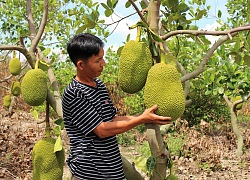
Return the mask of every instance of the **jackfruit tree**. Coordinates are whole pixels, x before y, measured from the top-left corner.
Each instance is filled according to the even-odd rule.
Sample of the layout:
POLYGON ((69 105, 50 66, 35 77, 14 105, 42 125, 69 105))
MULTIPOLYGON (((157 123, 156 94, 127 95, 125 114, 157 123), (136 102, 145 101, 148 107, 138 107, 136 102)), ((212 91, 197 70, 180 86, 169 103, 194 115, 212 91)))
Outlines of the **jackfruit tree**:
MULTIPOLYGON (((166 77, 166 73, 160 73, 157 78, 161 77, 156 85, 157 90, 153 89, 155 97, 160 98, 164 101, 175 90, 174 86, 178 86, 178 97, 174 101, 178 102, 178 106, 172 109, 179 111, 174 113, 174 119, 181 115, 183 110, 183 102, 186 98, 190 90, 193 80, 205 73, 208 65, 217 71, 218 61, 210 66, 212 55, 218 50, 218 54, 223 51, 225 61, 229 61, 225 48, 219 49, 226 43, 235 44, 235 50, 230 50, 232 59, 239 61, 246 66, 249 62, 249 51, 242 51, 246 50, 247 42, 242 46, 242 39, 249 40, 249 36, 246 32, 250 30, 248 13, 243 14, 244 20, 239 25, 232 21, 234 26, 225 26, 219 31, 207 31, 199 30, 198 26, 194 25, 196 21, 208 16, 210 7, 206 6, 206 1, 195 1, 187 2, 175 0, 162 0, 139 1, 129 0, 124 2, 125 8, 135 9, 138 16, 138 22, 135 27, 139 27, 143 29, 140 45, 148 45, 151 55, 153 63, 149 66, 148 60, 150 56, 146 46, 139 51, 143 52, 143 59, 147 56, 143 62, 140 54, 139 57, 140 62, 135 61, 137 67, 142 67, 134 70, 126 69, 126 73, 140 72, 140 74, 128 74, 134 78, 127 83, 132 83, 133 89, 127 91, 133 93, 144 89, 146 98, 148 86, 144 74, 152 82, 157 72, 154 71, 148 75, 151 67, 164 66, 160 58, 165 57, 165 62, 169 68, 169 64, 176 68, 180 76, 178 82, 176 71, 172 71, 176 76, 173 81, 179 85, 174 85, 167 81, 172 74, 166 77), (221 36, 213 45, 206 37, 210 35, 221 36), (188 49, 192 42, 197 48, 189 52, 188 49), (172 88, 169 88, 172 92, 166 92, 170 83, 172 88), (159 85, 159 81, 166 85, 164 87, 159 85), (193 61, 199 56, 197 63, 193 61), (183 90, 181 90, 180 83, 182 84, 183 90), (199 6, 195 10, 193 6, 199 6), (190 44, 184 44, 188 41, 190 44)), ((113 36, 107 29, 108 26, 102 18, 98 8, 103 7, 105 10, 104 15, 108 17, 114 15, 118 1, 108 0, 106 4, 97 2, 76 0, 72 1, 50 1, 46 0, 42 1, 22 1, 11 0, 1 2, 0 21, 2 31, 5 36, 0 40, 1 44, 0 47, 1 53, 6 52, 3 57, 8 57, 8 51, 16 51, 23 56, 23 60, 28 63, 27 76, 32 72, 36 72, 29 76, 31 84, 35 84, 39 81, 45 86, 44 74, 35 67, 38 59, 48 64, 55 64, 60 61, 60 56, 50 56, 50 50, 54 44, 60 48, 62 55, 64 50, 64 46, 70 37, 75 33, 88 32, 99 35, 106 41, 107 36, 113 36), (40 78, 32 77, 39 76, 40 78)), ((168 164, 171 164, 171 159, 165 143, 159 126, 151 124, 146 124, 146 130, 147 139, 149 143, 152 157, 146 161, 150 172, 150 180, 166 179, 167 175, 168 164)), ((48 66, 45 74, 47 75, 47 84, 46 107, 51 106, 60 118, 62 117, 61 94, 52 66, 48 66)), ((125 174, 130 179, 142 179, 142 177, 130 163, 123 159, 125 174)), ((63 146, 57 146, 58 142, 61 144, 60 138, 55 141, 54 152, 60 152, 63 146)), ((42 177, 43 171, 40 167, 34 169, 34 176, 38 176, 42 177), (35 175, 37 171, 41 172, 41 175, 35 175)), ((47 116, 46 119, 46 138, 50 138, 50 128, 47 116)), ((248 83, 242 83, 241 91, 246 90, 242 95, 249 94, 247 87, 248 83)), ((49 162, 53 159, 53 163, 46 164, 45 169, 54 163, 56 168, 56 159, 49 157, 45 162, 49 162)), ((50 153, 54 142, 50 143, 48 152, 41 152, 42 158, 47 156, 46 153, 50 153)), ((12 76, 15 76, 23 81, 27 78, 21 74, 17 74, 18 70, 12 76)), ((43 104, 45 96, 45 90, 40 101, 30 105, 43 104)), ((230 83, 221 78, 223 87, 230 87, 230 83)), ((38 156, 36 148, 34 148, 34 162, 38 156)), ((38 146, 42 141, 47 146, 47 139, 39 141, 38 146)), ((243 97, 244 102, 249 99, 249 95, 243 97)), ((235 92, 240 89, 236 88, 234 94, 234 96, 240 95, 235 92)), ((249 5, 242 1, 241 3, 246 7, 249 5)), ((220 19, 221 11, 218 11, 218 19, 220 19)), ((9 105, 10 97, 5 105, 9 105)), ((127 43, 131 42, 128 35, 127 43)), ((32 95, 37 92, 32 92, 32 94, 28 93, 28 96, 32 95)), ((238 103, 241 103, 237 100, 232 107, 238 103)), ((60 174, 59 167, 56 171, 60 174)), ((172 101, 170 108, 174 106, 172 101)), ((31 103, 32 99, 26 101, 31 103)), ((190 102, 186 100, 186 105, 190 102)), ((125 49, 122 54, 126 53, 125 49)), ((119 23, 122 19, 115 23, 119 23)))

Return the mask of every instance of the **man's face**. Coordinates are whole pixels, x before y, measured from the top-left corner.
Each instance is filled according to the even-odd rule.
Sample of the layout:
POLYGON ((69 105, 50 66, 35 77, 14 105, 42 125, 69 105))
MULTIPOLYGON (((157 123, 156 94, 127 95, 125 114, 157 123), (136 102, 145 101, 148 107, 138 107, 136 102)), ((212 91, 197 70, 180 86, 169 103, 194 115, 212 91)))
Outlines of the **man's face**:
POLYGON ((98 55, 93 55, 92 58, 91 56, 87 62, 84 62, 82 63, 83 73, 92 78, 94 78, 100 76, 102 71, 103 71, 103 68, 105 65, 106 64, 104 58, 104 52, 103 48, 102 48, 99 53, 98 55))

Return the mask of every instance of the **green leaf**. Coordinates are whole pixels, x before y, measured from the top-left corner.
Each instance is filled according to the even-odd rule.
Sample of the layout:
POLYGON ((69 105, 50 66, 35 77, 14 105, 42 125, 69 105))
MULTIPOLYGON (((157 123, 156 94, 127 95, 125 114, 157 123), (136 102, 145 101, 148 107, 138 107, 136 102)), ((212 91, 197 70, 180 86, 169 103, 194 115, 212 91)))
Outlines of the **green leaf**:
POLYGON ((234 90, 234 87, 232 83, 230 82, 228 82, 227 85, 229 89, 234 90))
POLYGON ((101 4, 103 7, 104 8, 107 10, 110 9, 105 3, 101 3, 101 4))
POLYGON ((46 61, 39 60, 39 64, 38 65, 39 69, 42 69, 44 71, 48 71, 48 70, 50 66, 50 65, 45 62, 46 61))
POLYGON ((148 31, 148 32, 153 39, 158 42, 163 42, 163 40, 150 29, 145 22, 140 21, 138 22, 134 25, 129 28, 132 29, 133 29, 139 26, 146 28, 148 31))
POLYGON ((128 8, 132 5, 131 4, 128 0, 125 4, 125 7, 128 8))
POLYGON ((34 120, 38 120, 38 112, 34 109, 30 109, 30 110, 31 115, 36 119, 34 120))
POLYGON ((218 18, 221 18, 222 13, 221 10, 218 10, 218 18))
POLYGON ((234 51, 237 51, 235 52, 239 51, 240 47, 240 39, 238 38, 237 37, 236 42, 234 47, 234 51))
POLYGON ((60 125, 63 123, 63 119, 61 118, 59 118, 55 120, 54 121, 55 124, 60 125))
POLYGON ((250 56, 246 54, 244 57, 244 64, 250 67, 250 56))
POLYGON ((156 164, 156 158, 152 156, 148 158, 146 163, 146 167, 149 173, 151 174, 153 171, 156 164))
POLYGON ((85 32, 86 26, 87 25, 82 25, 84 26, 80 26, 76 31, 76 34, 79 34, 83 32, 84 30, 85 32))
POLYGON ((60 126, 61 128, 61 130, 63 130, 65 126, 64 123, 63 119, 61 118, 57 119, 53 122, 56 124, 60 126))
POLYGON ((196 20, 198 20, 202 18, 203 16, 204 15, 208 12, 206 10, 203 10, 199 11, 199 12, 196 17, 196 20))
POLYGON ((182 3, 177 6, 179 7, 177 7, 179 12, 182 13, 187 11, 191 8, 187 7, 189 6, 184 3, 182 3))
POLYGON ((61 127, 59 126, 55 126, 53 129, 53 130, 55 134, 55 135, 59 136, 61 133, 61 127))
POLYGON ((54 153, 58 151, 61 151, 63 147, 62 145, 62 141, 61 136, 58 136, 58 137, 55 143, 54 148, 54 153))
POLYGON ((219 94, 224 94, 224 88, 220 87, 218 89, 219 94))
POLYGON ((139 156, 135 158, 134 162, 137 168, 145 173, 147 173, 146 162, 147 162, 147 158, 140 156, 139 156))
POLYGON ((111 0, 107 0, 107 5, 110 7, 108 8, 112 8, 112 4, 111 0))
POLYGON ((110 15, 114 12, 112 11, 114 10, 109 9, 105 10, 104 14, 105 14, 106 17, 112 16, 110 15))

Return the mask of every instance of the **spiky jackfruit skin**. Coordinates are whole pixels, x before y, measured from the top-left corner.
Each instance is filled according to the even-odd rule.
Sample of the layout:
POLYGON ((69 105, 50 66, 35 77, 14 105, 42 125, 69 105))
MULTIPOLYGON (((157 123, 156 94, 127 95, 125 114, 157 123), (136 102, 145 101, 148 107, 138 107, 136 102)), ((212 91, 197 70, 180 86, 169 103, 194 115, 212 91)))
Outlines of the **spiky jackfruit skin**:
POLYGON ((118 79, 119 85, 124 92, 132 94, 137 92, 141 90, 144 86, 146 81, 148 71, 152 66, 153 61, 152 58, 151 52, 150 52, 148 44, 145 42, 139 42, 132 40, 131 40, 126 43, 121 52, 120 59, 119 57, 119 62, 118 79))
POLYGON ((17 58, 13 58, 9 63, 9 69, 11 74, 15 76, 20 74, 21 70, 21 63, 19 59, 17 58))
POLYGON ((4 105, 7 109, 10 105, 11 103, 11 95, 7 94, 9 95, 5 95, 4 98, 4 105))
POLYGON ((46 100, 47 94, 47 78, 45 72, 40 69, 32 69, 27 72, 23 78, 22 82, 21 83, 21 90, 22 96, 25 102, 30 105, 33 106, 38 106, 42 104, 46 100))
POLYGON ((52 138, 46 138, 39 140, 34 146, 32 151, 32 155, 33 175, 33 180, 62 180, 63 172, 63 168, 64 164, 65 156, 64 150, 58 151, 54 154, 54 147, 56 140, 52 138))
POLYGON ((20 82, 16 81, 12 83, 11 89, 11 93, 15 96, 19 96, 21 92, 21 87, 20 82))
POLYGON ((147 108, 151 107, 156 104, 158 105, 158 109, 155 112, 156 114, 164 116, 171 116, 173 121, 180 117, 183 113, 185 108, 185 97, 182 85, 180 81, 179 73, 175 67, 169 64, 161 63, 157 63, 149 70, 146 83, 145 85, 144 94, 144 101, 145 105, 147 108))

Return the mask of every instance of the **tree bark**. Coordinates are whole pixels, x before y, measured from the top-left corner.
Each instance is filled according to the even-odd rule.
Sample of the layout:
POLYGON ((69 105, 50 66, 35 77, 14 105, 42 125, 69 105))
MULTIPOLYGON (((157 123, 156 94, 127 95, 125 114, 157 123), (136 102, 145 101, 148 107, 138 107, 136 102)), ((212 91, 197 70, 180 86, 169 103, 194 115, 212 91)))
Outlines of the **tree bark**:
POLYGON ((226 97, 224 94, 224 99, 225 99, 230 109, 231 118, 231 122, 233 129, 234 134, 236 135, 237 141, 237 147, 236 154, 238 157, 242 156, 243 152, 243 148, 244 144, 242 135, 241 134, 240 130, 238 126, 237 119, 236 105, 237 105, 236 103, 232 103, 229 99, 227 95, 226 97))
POLYGON ((123 167, 126 179, 129 180, 144 180, 144 179, 140 174, 135 168, 125 157, 121 156, 122 157, 123 167))

